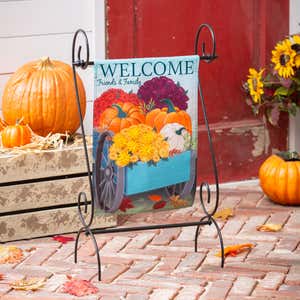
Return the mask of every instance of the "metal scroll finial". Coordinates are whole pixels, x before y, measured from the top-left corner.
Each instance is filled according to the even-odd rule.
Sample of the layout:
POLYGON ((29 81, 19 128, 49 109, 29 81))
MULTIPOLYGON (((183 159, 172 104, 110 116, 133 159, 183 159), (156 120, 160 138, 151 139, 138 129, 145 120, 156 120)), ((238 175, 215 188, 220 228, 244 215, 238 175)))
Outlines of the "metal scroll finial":
POLYGON ((206 62, 210 62, 217 58, 216 53, 216 43, 215 36, 214 32, 212 28, 209 24, 205 24, 205 23, 199 27, 196 35, 194 53, 197 54, 198 54, 199 42, 200 34, 204 28, 207 28, 209 31, 211 36, 212 44, 212 52, 210 53, 206 53, 206 47, 205 42, 202 42, 202 48, 201 46, 202 51, 200 54, 200 59, 205 61, 206 62))
POLYGON ((88 39, 87 35, 85 31, 81 29, 78 29, 75 33, 74 38, 73 36, 72 51, 72 64, 81 67, 82 69, 86 69, 90 63, 89 60, 89 46, 88 39), (75 60, 75 54, 77 38, 80 34, 83 36, 84 36, 85 42, 86 55, 86 59, 84 61, 81 57, 81 53, 82 47, 81 45, 78 46, 77 51, 77 60, 75 60))

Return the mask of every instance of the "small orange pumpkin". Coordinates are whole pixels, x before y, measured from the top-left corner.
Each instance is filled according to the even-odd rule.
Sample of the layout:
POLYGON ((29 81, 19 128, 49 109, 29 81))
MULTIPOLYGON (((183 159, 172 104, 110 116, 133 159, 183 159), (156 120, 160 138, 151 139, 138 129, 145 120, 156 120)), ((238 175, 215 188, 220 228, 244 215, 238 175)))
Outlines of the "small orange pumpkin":
POLYGON ((31 132, 28 126, 19 124, 18 123, 15 125, 9 125, 5 127, 2 131, 1 136, 2 134, 2 143, 4 147, 9 148, 17 147, 25 145, 31 142, 31 132))
POLYGON ((159 132, 164 126, 165 125, 171 123, 176 123, 180 124, 186 128, 189 132, 191 135, 192 130, 192 126, 191 119, 189 115, 189 114, 184 111, 174 107, 172 101, 168 99, 165 99, 161 102, 165 102, 168 106, 161 109, 157 108, 147 113, 145 123, 150 126, 154 128, 159 132))
POLYGON ((259 170, 259 174, 260 184, 262 189, 267 196, 273 201, 280 204, 287 205, 300 205, 300 155, 296 152, 282 152, 276 155, 272 155, 264 161, 259 170))
POLYGON ((125 102, 123 103, 113 104, 112 106, 104 110, 99 119, 99 128, 102 130, 110 130, 116 133, 123 129, 137 124, 144 123, 145 119, 145 115, 144 115, 139 107, 129 102, 125 102))

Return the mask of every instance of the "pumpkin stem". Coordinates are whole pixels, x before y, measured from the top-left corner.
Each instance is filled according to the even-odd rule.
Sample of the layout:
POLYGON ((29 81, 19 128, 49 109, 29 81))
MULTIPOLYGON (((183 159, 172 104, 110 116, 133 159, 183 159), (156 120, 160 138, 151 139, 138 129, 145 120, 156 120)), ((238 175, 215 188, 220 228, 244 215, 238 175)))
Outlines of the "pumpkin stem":
POLYGON ((24 117, 22 116, 21 118, 16 120, 16 125, 21 125, 22 121, 23 123, 24 117))
POLYGON ((168 113, 175 112, 176 112, 173 102, 169 99, 165 99, 167 98, 160 100, 160 102, 162 102, 166 104, 168 108, 168 113))
POLYGON ((288 161, 300 161, 300 156, 296 151, 290 152, 291 151, 288 151, 284 152, 280 152, 275 155, 277 155, 283 159, 283 160, 288 161))
POLYGON ((53 65, 50 59, 51 58, 44 56, 46 57, 42 57, 38 63, 37 65, 38 69, 42 69, 48 67, 53 67, 53 65))
POLYGON ((127 116, 127 115, 118 104, 114 104, 111 106, 117 108, 118 112, 118 116, 116 117, 121 118, 126 118, 127 116))
POLYGON ((174 132, 178 135, 182 135, 182 131, 186 128, 184 127, 182 127, 174 132))

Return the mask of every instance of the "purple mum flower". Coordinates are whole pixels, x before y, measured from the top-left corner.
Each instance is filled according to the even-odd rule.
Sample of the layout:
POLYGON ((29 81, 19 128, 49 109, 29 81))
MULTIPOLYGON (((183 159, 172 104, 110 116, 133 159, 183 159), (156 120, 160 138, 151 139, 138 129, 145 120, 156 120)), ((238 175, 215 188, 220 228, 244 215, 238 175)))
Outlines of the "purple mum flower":
POLYGON ((138 97, 144 101, 146 107, 150 110, 154 108, 161 108, 166 106, 166 104, 160 101, 163 99, 170 99, 175 106, 182 110, 186 110, 188 106, 187 102, 189 99, 187 95, 187 91, 182 88, 179 83, 176 84, 173 80, 165 76, 155 77, 150 80, 146 81, 139 89, 137 93, 138 97))

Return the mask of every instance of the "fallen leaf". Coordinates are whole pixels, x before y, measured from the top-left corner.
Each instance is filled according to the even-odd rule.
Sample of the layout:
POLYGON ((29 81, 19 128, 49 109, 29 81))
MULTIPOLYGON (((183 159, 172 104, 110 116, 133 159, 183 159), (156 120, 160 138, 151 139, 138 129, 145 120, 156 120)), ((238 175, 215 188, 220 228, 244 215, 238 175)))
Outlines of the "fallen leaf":
POLYGON ((215 218, 220 218, 225 221, 226 220, 230 217, 234 216, 234 214, 232 208, 224 208, 219 210, 212 216, 215 218))
POLYGON ((157 202, 161 200, 162 198, 162 196, 157 194, 150 194, 149 196, 148 194, 148 199, 154 202, 157 202))
MULTIPOLYGON (((254 247, 254 245, 250 243, 244 243, 246 244, 242 244, 232 245, 224 248, 224 256, 235 256, 239 253, 245 251, 254 247)), ((222 256, 222 252, 220 251, 216 254, 215 255, 219 257, 221 257, 222 256)))
POLYGON ((23 257, 23 250, 17 247, 13 246, 0 246, 0 264, 11 263, 15 263, 20 261, 23 257))
POLYGON ((63 292, 66 293, 76 296, 84 296, 97 293, 99 290, 98 288, 93 285, 93 284, 86 280, 77 279, 73 279, 64 283, 63 288, 63 292))
POLYGON ((4 279, 4 274, 0 273, 0 281, 4 279))
POLYGON ((119 210, 120 210, 124 212, 126 212, 127 209, 134 208, 134 204, 133 206, 132 201, 129 197, 124 197, 122 200, 121 205, 120 203, 119 210))
POLYGON ((156 202, 153 206, 153 209, 159 209, 163 208, 166 204, 166 201, 163 200, 163 201, 156 202))
POLYGON ((69 237, 60 235, 55 235, 57 236, 52 237, 52 239, 62 243, 62 244, 66 244, 67 242, 74 241, 74 238, 73 237, 69 237))
POLYGON ((258 231, 269 232, 277 232, 281 230, 282 228, 282 224, 277 224, 269 223, 265 223, 267 224, 257 226, 256 228, 258 231))
POLYGON ((30 248, 24 250, 27 252, 31 252, 36 250, 38 248, 34 247, 30 247, 30 248))
POLYGON ((16 290, 35 291, 44 286, 45 282, 46 282, 45 278, 36 278, 32 277, 34 278, 27 278, 20 280, 14 282, 10 284, 11 288, 15 289, 16 290))
POLYGON ((69 280, 73 279, 72 275, 66 274, 66 278, 69 280))

